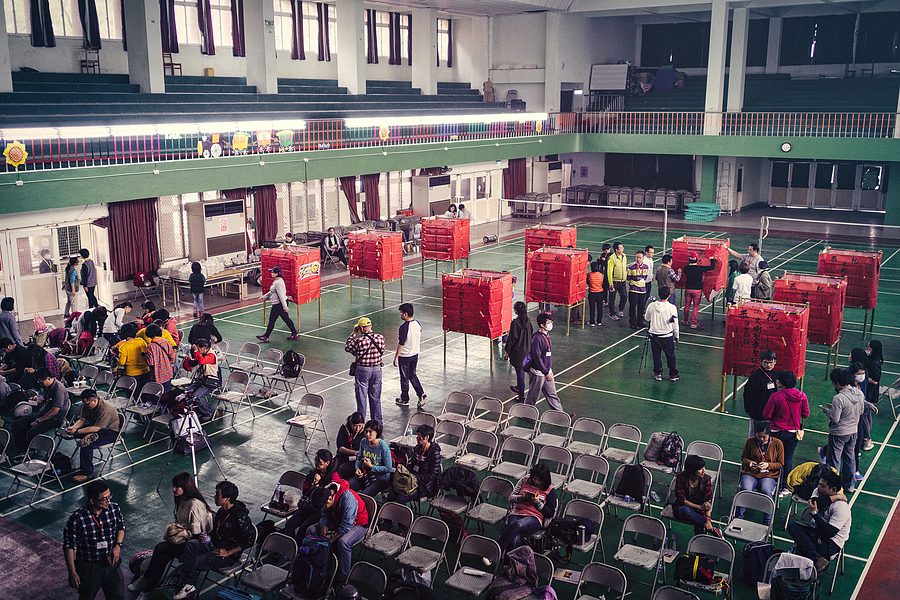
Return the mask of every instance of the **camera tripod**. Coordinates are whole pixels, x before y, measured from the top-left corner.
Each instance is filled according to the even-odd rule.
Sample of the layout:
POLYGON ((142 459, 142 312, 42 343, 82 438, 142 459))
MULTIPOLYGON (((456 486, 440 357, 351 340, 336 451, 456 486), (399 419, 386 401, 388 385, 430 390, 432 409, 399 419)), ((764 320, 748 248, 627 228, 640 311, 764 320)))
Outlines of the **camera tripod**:
POLYGON ((651 338, 649 333, 645 336, 643 345, 639 368, 639 373, 641 373, 644 367, 647 357, 648 352, 651 342, 651 338))
MULTIPOLYGON (((162 481, 173 460, 178 441, 183 437, 187 437, 190 448, 192 463, 192 475, 195 483, 199 486, 198 471, 194 441, 194 433, 198 432, 200 436, 205 436, 194 409, 193 403, 189 403, 187 407, 187 411, 183 417, 171 448, 169 454, 166 464, 160 475, 156 489, 157 494, 159 494, 162 481)), ((225 480, 229 479, 228 478, 217 458, 207 437, 207 446, 215 464, 225 480)))

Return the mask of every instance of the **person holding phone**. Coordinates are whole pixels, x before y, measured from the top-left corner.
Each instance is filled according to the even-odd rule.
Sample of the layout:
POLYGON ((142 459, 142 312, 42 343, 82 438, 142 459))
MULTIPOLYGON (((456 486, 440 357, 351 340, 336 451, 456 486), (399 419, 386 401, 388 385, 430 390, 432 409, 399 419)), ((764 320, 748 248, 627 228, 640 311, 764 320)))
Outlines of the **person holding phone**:
POLYGON ((557 496, 552 484, 550 469, 546 464, 538 463, 532 467, 529 474, 518 482, 509 498, 511 509, 504 528, 500 535, 499 544, 504 553, 523 545, 523 539, 539 530, 548 523, 555 513, 557 505, 557 496))
POLYGON ((849 537, 852 524, 851 509, 846 497, 841 492, 841 477, 831 470, 824 470, 820 476, 817 489, 809 500, 806 514, 810 517, 811 521, 795 520, 788 525, 787 531, 795 543, 797 553, 814 561, 817 570, 821 572, 826 570, 831 559, 839 554, 849 537))
MULTIPOLYGON (((741 459, 742 463, 740 481, 741 490, 755 491, 773 497, 777 489, 779 479, 784 463, 784 447, 781 441, 771 435, 769 421, 755 421, 755 435, 747 439, 744 445, 741 459)), ((737 518, 743 518, 745 510, 739 507, 736 511, 737 518)), ((772 517, 766 515, 767 526, 772 517)))

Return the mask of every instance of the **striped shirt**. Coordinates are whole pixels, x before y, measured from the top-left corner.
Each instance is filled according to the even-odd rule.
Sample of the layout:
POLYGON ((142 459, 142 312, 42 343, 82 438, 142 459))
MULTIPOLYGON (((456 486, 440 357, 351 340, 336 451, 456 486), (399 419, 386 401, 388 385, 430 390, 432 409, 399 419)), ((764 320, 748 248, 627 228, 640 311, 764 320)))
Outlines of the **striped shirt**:
POLYGON ((99 515, 95 514, 91 507, 86 505, 77 510, 69 517, 63 532, 63 543, 64 549, 74 549, 76 560, 97 561, 105 560, 112 551, 116 538, 116 532, 125 530, 125 524, 119 505, 111 502, 108 507, 101 511, 99 515), (103 545, 106 547, 98 548, 98 544, 103 545))
POLYGON ((368 367, 378 367, 382 366, 382 358, 385 348, 385 342, 384 337, 380 334, 372 333, 361 335, 351 335, 347 340, 345 346, 345 351, 354 355, 357 366, 368 367))
POLYGON ((646 286, 649 274, 649 269, 645 263, 639 263, 635 262, 630 265, 627 270, 627 279, 629 286, 629 292, 636 293, 644 294, 646 291, 646 286))
POLYGON ((145 353, 145 358, 152 371, 155 383, 166 384, 174 378, 174 368, 175 350, 164 338, 155 338, 152 342, 148 344, 145 353))

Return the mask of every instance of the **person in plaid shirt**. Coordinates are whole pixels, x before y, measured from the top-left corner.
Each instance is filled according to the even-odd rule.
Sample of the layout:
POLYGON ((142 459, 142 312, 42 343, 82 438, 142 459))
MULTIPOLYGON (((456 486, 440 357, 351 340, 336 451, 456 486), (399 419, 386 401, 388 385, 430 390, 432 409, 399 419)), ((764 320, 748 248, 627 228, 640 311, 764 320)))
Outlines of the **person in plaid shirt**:
POLYGON ((380 334, 372 333, 372 321, 367 317, 360 317, 345 345, 345 351, 355 356, 355 392, 357 411, 366 417, 366 401, 367 397, 370 411, 370 418, 382 422, 381 392, 382 388, 382 357, 385 351, 385 338, 380 334))
POLYGON ((150 341, 145 350, 145 359, 151 370, 155 382, 163 386, 165 392, 169 391, 174 374, 175 349, 162 336, 162 328, 158 325, 154 324, 147 327, 147 335, 150 341))
POLYGON ((700 456, 690 455, 685 458, 683 471, 677 475, 674 482, 674 494, 673 507, 676 520, 693 525, 696 534, 706 534, 722 537, 722 532, 713 526, 710 519, 713 496, 713 490, 711 477, 705 473, 705 461, 700 456))
POLYGON ((123 580, 120 568, 120 555, 125 533, 125 524, 119 505, 111 501, 112 495, 105 480, 97 479, 86 485, 87 503, 70 515, 63 532, 63 548, 70 586, 77 590, 79 600, 93 600, 102 588, 106 600, 120 600, 124 598, 123 580))

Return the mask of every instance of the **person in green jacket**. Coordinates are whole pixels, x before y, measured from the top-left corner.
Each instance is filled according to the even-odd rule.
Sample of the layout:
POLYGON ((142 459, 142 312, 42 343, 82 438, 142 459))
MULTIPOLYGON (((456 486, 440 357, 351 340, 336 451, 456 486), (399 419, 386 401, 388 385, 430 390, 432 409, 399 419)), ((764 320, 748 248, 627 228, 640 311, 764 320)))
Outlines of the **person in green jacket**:
POLYGON ((613 320, 617 320, 624 315, 624 309, 628 298, 627 269, 628 265, 626 256, 624 252, 624 245, 620 242, 614 242, 613 247, 614 252, 609 257, 607 261, 606 277, 609 285, 609 299, 608 301, 610 316, 613 320), (618 293, 619 298, 618 311, 615 308, 615 298, 618 293))

